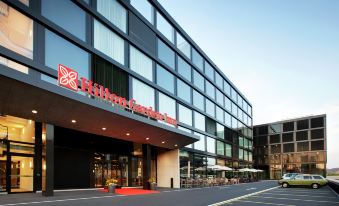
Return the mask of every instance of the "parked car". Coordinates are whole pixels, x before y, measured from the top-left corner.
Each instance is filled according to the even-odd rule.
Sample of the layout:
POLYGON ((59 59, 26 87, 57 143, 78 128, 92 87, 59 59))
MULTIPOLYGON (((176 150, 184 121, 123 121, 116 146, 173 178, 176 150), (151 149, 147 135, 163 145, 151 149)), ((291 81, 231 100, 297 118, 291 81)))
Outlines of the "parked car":
POLYGON ((290 179, 299 174, 301 173, 285 173, 282 177, 282 179, 290 179))
POLYGON ((290 179, 282 179, 277 182, 281 185, 282 185, 283 188, 286 188, 290 186, 310 186, 314 189, 318 189, 318 188, 327 184, 327 181, 323 176, 319 175, 301 174, 299 174, 294 177, 290 179))

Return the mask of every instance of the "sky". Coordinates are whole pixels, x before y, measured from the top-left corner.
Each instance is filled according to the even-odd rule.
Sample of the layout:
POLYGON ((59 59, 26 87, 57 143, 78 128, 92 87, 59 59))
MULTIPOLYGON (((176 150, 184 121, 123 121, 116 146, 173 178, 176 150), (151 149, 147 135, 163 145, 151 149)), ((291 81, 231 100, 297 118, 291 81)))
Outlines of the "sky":
POLYGON ((327 114, 327 130, 328 168, 339 167, 339 45, 339 0, 159 0, 162 5, 187 33, 250 101, 253 107, 253 125, 260 124, 304 116, 322 114, 327 114))

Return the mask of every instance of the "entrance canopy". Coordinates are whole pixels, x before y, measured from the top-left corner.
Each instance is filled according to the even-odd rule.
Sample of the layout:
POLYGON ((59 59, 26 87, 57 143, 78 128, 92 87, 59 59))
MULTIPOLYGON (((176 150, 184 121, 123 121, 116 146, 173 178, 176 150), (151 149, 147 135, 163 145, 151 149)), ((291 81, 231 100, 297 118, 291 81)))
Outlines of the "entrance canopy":
POLYGON ((35 79, 30 75, 22 74, 15 71, 4 70, 0 69, 0 115, 11 115, 51 124, 58 126, 109 137, 161 147, 170 149, 179 148, 199 140, 199 137, 147 118, 122 109, 116 106, 114 107, 106 102, 89 97, 41 80, 35 79), (6 77, 12 75, 14 79, 6 77), (6 76, 3 76, 4 72, 6 76))

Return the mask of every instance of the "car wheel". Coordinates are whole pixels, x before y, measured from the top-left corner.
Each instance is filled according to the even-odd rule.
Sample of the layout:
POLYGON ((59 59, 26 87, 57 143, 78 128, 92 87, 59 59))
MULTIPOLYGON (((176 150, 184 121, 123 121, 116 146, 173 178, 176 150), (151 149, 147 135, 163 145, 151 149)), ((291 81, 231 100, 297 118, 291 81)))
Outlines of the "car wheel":
POLYGON ((285 188, 287 188, 289 186, 288 183, 284 182, 283 184, 282 182, 282 187, 285 188))
POLYGON ((319 185, 315 183, 313 184, 312 185, 313 190, 314 189, 318 189, 319 187, 319 185))

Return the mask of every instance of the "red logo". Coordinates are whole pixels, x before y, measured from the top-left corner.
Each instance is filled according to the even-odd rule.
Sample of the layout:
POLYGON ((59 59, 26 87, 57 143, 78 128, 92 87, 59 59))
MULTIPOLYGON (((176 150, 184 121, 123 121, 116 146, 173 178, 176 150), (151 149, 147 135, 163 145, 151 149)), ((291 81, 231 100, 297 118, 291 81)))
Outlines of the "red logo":
POLYGON ((75 71, 63 65, 59 64, 58 67, 58 81, 59 85, 61 85, 72 90, 77 91, 78 91, 78 73, 75 71))

